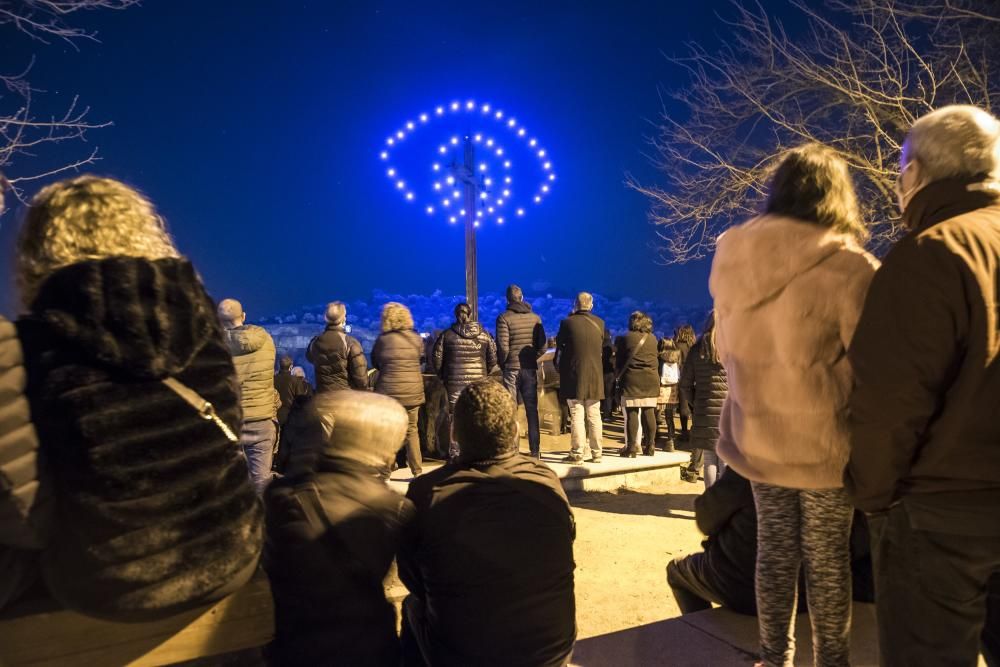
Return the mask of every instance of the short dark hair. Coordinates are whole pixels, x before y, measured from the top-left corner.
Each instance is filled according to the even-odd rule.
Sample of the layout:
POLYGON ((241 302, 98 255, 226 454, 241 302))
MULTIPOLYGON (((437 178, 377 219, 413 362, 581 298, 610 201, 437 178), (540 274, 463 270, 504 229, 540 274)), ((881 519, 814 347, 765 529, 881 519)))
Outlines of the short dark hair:
POLYGON ((515 284, 511 284, 506 289, 506 299, 509 304, 518 303, 523 301, 523 293, 520 287, 515 284))
POLYGON ((468 322, 471 318, 471 308, 468 303, 462 302, 455 306, 454 313, 455 318, 458 323, 463 323, 468 322))
POLYGON ((462 460, 471 462, 491 459, 516 450, 518 446, 517 422, 514 403, 510 393, 502 386, 493 380, 481 380, 467 386, 458 397, 454 410, 454 435, 459 445, 462 460))
POLYGON ((651 318, 643 312, 638 310, 631 313, 628 324, 628 330, 642 333, 651 333, 653 329, 653 323, 651 318))
POLYGON ((293 365, 293 361, 291 357, 287 355, 283 355, 280 359, 279 364, 281 370, 285 371, 289 371, 293 365))

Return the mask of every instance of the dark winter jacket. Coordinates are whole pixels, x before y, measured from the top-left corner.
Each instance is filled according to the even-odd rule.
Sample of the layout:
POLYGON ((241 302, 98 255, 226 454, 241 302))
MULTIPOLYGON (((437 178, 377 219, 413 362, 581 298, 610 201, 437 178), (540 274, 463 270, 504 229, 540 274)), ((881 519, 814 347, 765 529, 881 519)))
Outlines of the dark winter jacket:
POLYGON ((313 394, 312 388, 304 378, 293 375, 287 371, 279 371, 274 377, 274 388, 278 393, 282 406, 278 409, 277 416, 278 422, 283 425, 287 422, 290 411, 297 400, 305 400, 313 394))
POLYGON ((659 396, 659 384, 657 342, 656 335, 630 331, 617 339, 615 356, 620 390, 623 398, 652 398, 659 396))
POLYGON ((424 351, 424 343, 420 336, 413 331, 389 331, 381 334, 374 344, 371 355, 372 365, 379 372, 374 391, 396 398, 404 407, 411 408, 421 405, 425 402, 424 383, 421 368, 424 351))
POLYGON ((722 408, 728 393, 727 375, 723 366, 702 353, 703 341, 700 337, 690 352, 682 369, 680 385, 681 401, 687 400, 692 406, 693 415, 691 433, 691 447, 714 450, 719 436, 719 425, 722 408))
POLYGON ((528 369, 537 370, 537 359, 546 349, 546 335, 540 317, 532 311, 530 304, 523 301, 509 304, 507 310, 499 315, 496 321, 497 351, 499 365, 505 370, 528 369))
POLYGON ((273 647, 279 665, 372 665, 394 667, 400 663, 395 608, 386 598, 382 584, 397 551, 401 527, 412 515, 412 504, 379 481, 375 470, 350 459, 321 455, 314 473, 296 478, 283 478, 271 484, 265 494, 268 536, 264 559, 275 603, 275 641, 273 647))
POLYGON ((426 611, 429 664, 452 666, 530 665, 536 667, 563 665, 568 660, 576 636, 575 617, 573 541, 576 536, 572 511, 556 475, 544 464, 516 454, 496 461, 473 464, 449 464, 415 479, 406 493, 416 506, 416 518, 406 530, 398 559, 400 578, 426 611))
POLYGON ((21 349, 14 325, 0 317, 0 608, 23 592, 37 576, 39 551, 44 545, 51 521, 53 505, 50 486, 40 476, 38 460, 38 439, 31 422, 28 402, 23 393, 26 380, 21 349))
MULTIPOLYGON (((692 346, 687 343, 678 341, 676 344, 680 355, 680 368, 683 369, 692 346)), ((681 417, 690 417, 691 411, 691 407, 685 397, 683 397, 678 390, 679 406, 679 413, 681 417)))
POLYGON ((316 388, 317 392, 350 389, 364 390, 368 388, 367 363, 360 341, 346 333, 343 326, 328 325, 325 331, 311 340, 307 350, 307 359, 315 366, 316 388))
POLYGON ((557 336, 556 362, 560 375, 560 397, 565 400, 601 400, 605 397, 603 365, 603 350, 606 334, 604 321, 588 311, 574 313, 562 321, 557 336))
POLYGON ((924 512, 917 505, 962 505, 953 512, 929 511, 950 530, 990 530, 996 536, 1000 496, 1000 342, 1000 184, 975 180, 943 180, 924 187, 913 198, 903 215, 912 232, 891 249, 873 280, 848 354, 856 376, 850 404, 851 455, 845 481, 856 506, 869 511, 882 510, 901 498, 911 515, 924 512))
POLYGON ((245 457, 217 424, 205 418, 160 380, 171 376, 209 402, 231 431, 240 431, 239 383, 213 307, 191 263, 175 259, 149 260, 117 257, 81 262, 55 271, 42 285, 27 317, 17 322, 28 374, 27 393, 47 471, 52 477, 57 510, 52 535, 42 555, 43 572, 51 593, 66 606, 90 615, 130 621, 161 617, 221 598, 244 584, 255 570, 262 542, 262 508, 250 483, 245 457))
POLYGON ((456 323, 438 337, 433 350, 433 365, 435 371, 445 383, 448 392, 450 405, 453 406, 462 390, 471 383, 487 377, 497 365, 496 347, 493 340, 478 322, 468 322, 463 324, 456 323))
POLYGON ((230 329, 223 329, 223 334, 234 364, 240 384, 240 393, 244 422, 252 422, 276 418, 274 376, 273 372, 276 354, 275 346, 268 332, 261 327, 254 325, 243 325, 230 329))

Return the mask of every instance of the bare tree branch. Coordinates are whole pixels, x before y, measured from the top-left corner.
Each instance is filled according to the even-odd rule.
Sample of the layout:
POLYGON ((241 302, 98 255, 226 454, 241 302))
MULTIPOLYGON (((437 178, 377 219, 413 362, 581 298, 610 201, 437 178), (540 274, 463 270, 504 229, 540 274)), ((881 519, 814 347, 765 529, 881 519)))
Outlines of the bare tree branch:
POLYGON ((865 216, 871 223, 873 249, 885 248, 902 231, 891 193, 903 135, 916 118, 947 103, 971 103, 990 109, 999 102, 997 75, 987 66, 1000 47, 1000 7, 986 0, 940 0, 934 3, 911 0, 827 0, 821 8, 803 0, 786 0, 806 26, 792 35, 756 2, 734 0, 727 45, 711 54, 697 43, 687 45, 687 54, 670 60, 688 74, 688 86, 670 93, 674 105, 665 106, 655 136, 651 138, 652 160, 666 180, 664 185, 649 185, 627 176, 627 185, 651 199, 651 219, 661 240, 661 259, 668 264, 701 258, 713 251, 716 239, 729 225, 756 214, 765 195, 766 182, 775 159, 786 149, 807 142, 822 142, 834 148, 851 165, 865 216))

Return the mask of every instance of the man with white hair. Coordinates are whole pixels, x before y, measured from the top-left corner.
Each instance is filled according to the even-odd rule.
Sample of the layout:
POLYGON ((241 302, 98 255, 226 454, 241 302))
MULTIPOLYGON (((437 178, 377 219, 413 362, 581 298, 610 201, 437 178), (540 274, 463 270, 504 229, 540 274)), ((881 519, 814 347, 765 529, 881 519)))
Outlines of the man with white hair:
POLYGON ((240 435, 240 444, 246 457, 252 482, 258 494, 262 495, 272 477, 271 471, 277 435, 277 409, 273 370, 276 356, 276 349, 270 334, 261 326, 246 324, 246 315, 240 302, 234 299, 225 299, 218 304, 218 316, 224 330, 225 342, 232 357, 240 384, 240 395, 243 417, 240 435))
POLYGON ((989 113, 971 106, 946 106, 915 122, 903 146, 897 192, 908 234, 891 250, 874 278, 848 354, 856 377, 850 404, 851 453, 844 482, 856 505, 868 513, 871 530, 882 665, 975 665, 985 616, 988 579, 1000 569, 1000 322, 1000 122, 989 113))
POLYGON ((562 462, 569 463, 579 463, 583 461, 583 445, 588 435, 593 463, 601 463, 603 426, 601 418, 600 403, 604 398, 603 349, 606 332, 605 322, 592 314, 593 296, 586 292, 580 292, 576 298, 573 313, 561 322, 556 341, 555 363, 560 375, 560 397, 568 402, 571 418, 571 452, 562 462))

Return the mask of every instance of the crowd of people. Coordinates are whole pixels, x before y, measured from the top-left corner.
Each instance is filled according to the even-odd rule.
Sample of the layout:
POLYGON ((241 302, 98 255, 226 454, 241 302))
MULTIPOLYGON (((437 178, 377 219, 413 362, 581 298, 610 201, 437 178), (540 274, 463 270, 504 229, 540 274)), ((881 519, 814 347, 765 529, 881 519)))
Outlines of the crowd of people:
POLYGON ((908 234, 879 262, 862 248, 866 232, 846 161, 834 149, 813 143, 788 150, 774 168, 762 213, 719 238, 709 283, 715 307, 699 337, 687 326, 658 341, 650 316, 637 310, 615 341, 583 291, 551 342, 519 286, 511 285, 493 337, 461 302, 453 326, 425 342, 405 304, 385 303, 380 334, 368 356, 348 330, 345 304, 328 304, 325 330, 308 344, 315 391, 234 298, 212 303, 195 268, 180 254, 151 202, 131 187, 111 179, 84 175, 47 186, 31 200, 18 237, 15 273, 23 312, 16 322, 0 321, 0 608, 35 587, 76 611, 113 620, 157 619, 219 599, 245 584, 262 564, 275 600, 276 637, 267 654, 275 664, 566 665, 576 638, 572 510, 555 473, 542 460, 537 394, 551 363, 570 427, 569 465, 602 462, 604 422, 618 404, 626 420, 623 458, 648 455, 686 439, 694 452, 683 478, 706 483, 695 510, 706 548, 667 565, 667 581, 684 613, 720 604, 758 617, 762 666, 793 665, 795 611, 809 607, 815 665, 848 666, 852 599, 876 602, 882 665, 974 665, 981 649, 997 665, 996 598, 990 596, 1000 567, 1000 320, 1000 120, 978 108, 951 105, 916 120, 904 142, 896 193, 908 234), (428 372, 444 385, 439 426, 446 464, 424 474, 419 429, 426 416, 428 372), (406 589, 401 630, 382 584, 394 560, 406 589), (413 475, 404 498, 384 483, 399 460, 413 475), (517 403, 526 410, 528 453, 521 455, 517 403))

